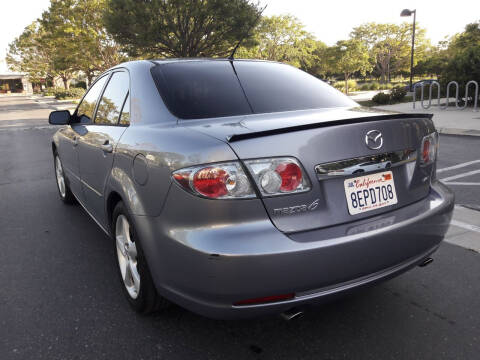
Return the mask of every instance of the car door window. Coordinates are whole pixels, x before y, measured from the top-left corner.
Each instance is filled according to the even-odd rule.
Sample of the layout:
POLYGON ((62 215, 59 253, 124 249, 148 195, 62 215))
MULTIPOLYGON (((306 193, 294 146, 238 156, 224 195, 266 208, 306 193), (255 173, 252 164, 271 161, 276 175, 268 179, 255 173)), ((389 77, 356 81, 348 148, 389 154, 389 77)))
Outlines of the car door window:
POLYGON ((124 105, 122 111, 122 112, 120 116, 119 124, 122 125, 129 125, 130 123, 130 101, 129 94, 127 94, 127 99, 126 97, 124 105))
POLYGON ((97 101, 102 90, 106 80, 107 80, 108 76, 104 76, 97 81, 96 81, 92 87, 88 91, 79 105, 76 113, 78 119, 82 122, 88 122, 93 119, 93 115, 97 101))
POLYGON ((123 71, 121 72, 115 72, 110 79, 99 103, 95 119, 95 124, 112 125, 117 125, 121 111, 129 90, 129 74, 123 71))

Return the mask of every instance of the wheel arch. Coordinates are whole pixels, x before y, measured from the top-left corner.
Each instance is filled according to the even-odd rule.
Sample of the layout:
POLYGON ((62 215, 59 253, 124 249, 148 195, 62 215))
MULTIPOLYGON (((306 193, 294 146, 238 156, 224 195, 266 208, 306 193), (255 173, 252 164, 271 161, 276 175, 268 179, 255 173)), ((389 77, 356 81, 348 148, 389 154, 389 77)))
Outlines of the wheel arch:
POLYGON ((107 198, 106 205, 106 212, 108 224, 108 228, 112 231, 113 212, 116 206, 119 202, 122 202, 127 206, 123 200, 122 196, 116 191, 112 190, 109 194, 107 198))
POLYGON ((58 130, 58 131, 54 133, 52 137, 51 142, 52 153, 58 153, 59 143, 60 140, 59 137, 62 136, 61 130, 58 130))

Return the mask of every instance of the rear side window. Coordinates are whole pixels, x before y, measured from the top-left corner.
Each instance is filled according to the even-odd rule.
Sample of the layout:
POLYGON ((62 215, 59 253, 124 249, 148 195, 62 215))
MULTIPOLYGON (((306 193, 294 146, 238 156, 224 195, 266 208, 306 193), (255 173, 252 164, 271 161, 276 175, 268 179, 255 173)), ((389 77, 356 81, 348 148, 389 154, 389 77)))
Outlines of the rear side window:
POLYGON ((231 65, 228 61, 194 61, 190 62, 178 62, 160 65, 152 68, 152 74, 163 98, 170 111, 176 116, 183 119, 193 119, 239 115, 252 113, 231 65))
POLYGON ((96 113, 95 124, 112 125, 116 125, 119 120, 120 114, 129 90, 129 74, 123 71, 121 72, 115 72, 110 79, 103 94, 96 113))
POLYGON ((267 113, 298 110, 337 107, 358 106, 355 102, 315 77, 288 65, 276 63, 248 61, 233 61, 233 67, 230 61, 217 60, 219 61, 200 61, 176 62, 158 65, 152 68, 152 75, 166 105, 175 116, 184 119, 194 119, 251 114, 256 113, 267 113))
POLYGON ((250 103, 255 113, 263 113, 336 107, 357 106, 357 104, 344 95, 322 81, 305 72, 288 65, 276 63, 265 63, 257 62, 239 61, 234 63, 236 71, 250 103))
POLYGON ((77 109, 77 118, 83 121, 90 121, 93 119, 93 115, 97 101, 108 76, 104 76, 96 81, 92 87, 88 91, 79 105, 77 109))

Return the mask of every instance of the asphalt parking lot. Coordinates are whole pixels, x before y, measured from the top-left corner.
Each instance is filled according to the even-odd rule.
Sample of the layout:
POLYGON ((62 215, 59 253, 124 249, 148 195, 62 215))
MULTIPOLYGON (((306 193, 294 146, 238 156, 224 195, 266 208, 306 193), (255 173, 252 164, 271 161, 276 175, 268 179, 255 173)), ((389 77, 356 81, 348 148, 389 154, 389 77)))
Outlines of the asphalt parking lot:
POLYGON ((205 319, 173 305, 167 312, 149 316, 137 316, 124 300, 115 266, 113 242, 106 236, 79 206, 67 206, 58 201, 51 154, 50 138, 55 129, 46 126, 46 114, 53 109, 51 104, 39 101, 0 98, 0 359, 327 359, 477 359, 480 351, 480 254, 470 248, 455 245, 457 237, 468 236, 480 243, 480 232, 475 234, 476 208, 480 208, 480 163, 480 137, 441 136, 437 177, 445 180, 455 190, 458 207, 465 206, 471 218, 456 218, 459 223, 473 226, 471 230, 454 225, 430 266, 413 270, 399 277, 311 311, 299 319, 287 322, 277 317, 240 321, 222 321, 205 319))
POLYGON ((480 210, 480 137, 467 136, 441 135, 439 146, 439 159, 437 165, 437 177, 443 181, 455 191, 456 199, 456 203, 469 206, 480 210))

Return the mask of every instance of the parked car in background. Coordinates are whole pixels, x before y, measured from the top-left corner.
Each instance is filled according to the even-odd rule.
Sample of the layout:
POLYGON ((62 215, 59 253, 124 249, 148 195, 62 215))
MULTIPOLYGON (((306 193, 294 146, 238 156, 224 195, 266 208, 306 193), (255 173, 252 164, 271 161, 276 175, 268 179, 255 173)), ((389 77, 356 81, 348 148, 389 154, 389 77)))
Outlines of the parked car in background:
POLYGON ((430 85, 434 82, 438 82, 438 80, 436 79, 426 79, 415 82, 412 85, 411 89, 409 84, 405 87, 407 91, 413 91, 416 87, 420 89, 423 86, 430 85))
POLYGON ((288 65, 263 61, 218 59, 135 61, 118 65, 99 76, 87 92, 72 115, 67 111, 51 112, 50 124, 64 125, 54 134, 51 145, 60 200, 66 203, 80 203, 103 230, 111 236, 122 288, 134 310, 146 313, 166 307, 170 301, 203 315, 218 318, 238 318, 293 311, 395 276, 417 265, 427 264, 447 232, 453 208, 453 193, 436 179, 437 135, 430 114, 404 114, 365 109, 322 81, 288 65), (365 169, 366 174, 352 174, 354 168, 365 169))

